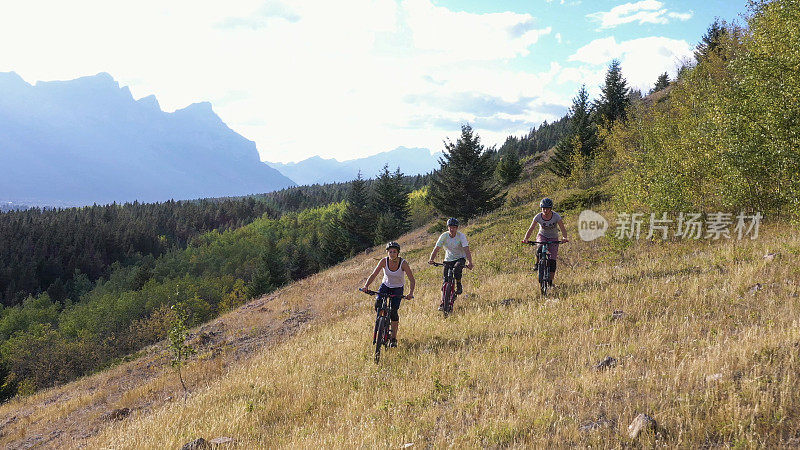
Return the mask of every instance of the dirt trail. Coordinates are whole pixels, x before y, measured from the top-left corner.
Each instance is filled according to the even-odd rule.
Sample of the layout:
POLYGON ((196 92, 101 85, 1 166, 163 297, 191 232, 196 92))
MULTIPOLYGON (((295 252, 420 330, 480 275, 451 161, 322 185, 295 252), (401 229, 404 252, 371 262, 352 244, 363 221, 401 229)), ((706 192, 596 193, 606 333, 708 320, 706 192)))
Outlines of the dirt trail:
MULTIPOLYGON (((164 341, 137 352, 136 359, 64 385, 45 390, 26 398, 16 399, 0 406, 0 447, 11 449, 48 448, 80 448, 85 446, 85 441, 116 421, 143 416, 169 402, 182 401, 184 394, 177 375, 171 367, 169 349, 164 341)), ((277 345, 312 324, 327 322, 351 313, 373 302, 366 297, 355 293, 331 292, 330 284, 351 284, 354 289, 361 284, 384 253, 382 249, 370 249, 362 254, 320 273, 291 284, 267 296, 254 300, 233 311, 192 330, 190 343, 198 352, 183 373, 189 392, 212 384, 232 367, 242 364, 263 348, 277 345)), ((417 260, 415 264, 423 264, 433 243, 431 235, 421 228, 400 238, 404 257, 417 260)))
MULTIPOLYGON (((115 420, 123 420, 132 415, 145 414, 167 402, 182 401, 183 391, 170 363, 169 348, 162 342, 142 350, 143 356, 101 373, 89 376, 68 384, 41 392, 31 397, 11 402, 0 409, 0 444, 9 449, 80 447, 83 440, 96 434, 105 426, 115 420), (57 403, 61 406, 55 415, 51 406, 57 403)), ((316 319, 317 314, 310 303, 290 306, 282 301, 280 293, 254 300, 235 311, 192 330, 189 341, 197 351, 197 356, 190 370, 183 371, 190 392, 196 387, 212 383, 227 370, 230 365, 241 363, 260 349, 273 345, 299 332, 306 324, 316 319)))
MULTIPOLYGON (((177 375, 170 365, 170 353, 165 341, 142 350, 136 359, 96 374, 0 406, 0 447, 11 449, 48 448, 82 448, 87 440, 115 421, 146 415, 168 402, 183 401, 184 393, 177 375)), ((361 284, 383 254, 382 249, 371 249, 345 262, 287 286, 269 295, 252 301, 235 310, 192 330, 188 341, 198 351, 182 374, 190 392, 212 384, 232 367, 243 364, 263 348, 276 345, 298 333, 308 326, 334 320, 372 304, 372 299, 355 293, 331 291, 330 286, 342 283, 353 286, 353 290, 361 284)), ((430 236, 421 229, 402 237, 403 251, 419 255, 430 246, 430 236)))

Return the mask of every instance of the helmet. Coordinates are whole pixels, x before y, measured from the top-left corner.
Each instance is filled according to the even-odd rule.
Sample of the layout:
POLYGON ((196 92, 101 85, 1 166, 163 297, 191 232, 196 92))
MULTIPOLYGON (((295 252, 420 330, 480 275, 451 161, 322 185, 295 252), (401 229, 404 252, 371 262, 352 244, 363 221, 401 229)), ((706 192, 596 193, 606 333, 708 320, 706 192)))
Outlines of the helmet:
POLYGON ((396 248, 398 251, 399 253, 400 249, 400 245, 397 242, 393 241, 390 242, 386 244, 386 248, 387 252, 390 248, 396 248))
POLYGON ((455 218, 451 218, 453 217, 449 218, 447 222, 447 226, 459 226, 459 221, 455 218))
POLYGON ((540 205, 541 208, 553 208, 553 201, 549 198, 545 198, 541 200, 540 205))

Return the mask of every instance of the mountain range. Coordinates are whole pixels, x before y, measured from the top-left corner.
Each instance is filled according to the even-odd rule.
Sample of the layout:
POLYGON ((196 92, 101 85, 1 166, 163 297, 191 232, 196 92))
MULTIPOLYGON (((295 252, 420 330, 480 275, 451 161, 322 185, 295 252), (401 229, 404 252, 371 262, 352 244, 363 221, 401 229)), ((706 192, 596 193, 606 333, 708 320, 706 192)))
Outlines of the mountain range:
POLYGON ((439 168, 438 160, 442 153, 431 154, 429 150, 424 148, 408 148, 400 146, 393 150, 384 152, 364 158, 342 161, 334 159, 327 159, 316 156, 294 163, 267 163, 300 185, 307 185, 349 181, 355 179, 360 171, 363 178, 374 178, 386 164, 391 172, 398 168, 406 175, 424 174, 439 168))
POLYGON ((0 165, 4 170, 0 182, 0 202, 26 203, 30 205, 73 206, 138 200, 144 202, 242 195, 272 191, 295 185, 293 181, 260 161, 256 145, 232 130, 213 112, 210 102, 195 103, 171 113, 162 111, 155 97, 150 96, 135 100, 127 87, 122 87, 107 73, 66 81, 38 82, 32 86, 14 72, 0 73, 0 165))
POLYGON ((359 172, 366 178, 375 177, 386 164, 393 172, 398 166, 405 175, 423 174, 438 168, 438 154, 432 155, 428 149, 401 147, 368 157, 344 161, 314 157, 295 163, 265 163, 261 161, 255 143, 234 132, 217 116, 208 102, 195 103, 170 113, 162 110, 154 95, 135 100, 127 86, 121 86, 107 72, 67 81, 52 81, 29 84, 14 72, 0 73, 0 164, 5 170, 0 180, 0 201, 6 209, 18 208, 22 205, 45 206, 77 206, 131 201, 150 202, 177 199, 236 196, 273 191, 296 185, 348 181, 356 178, 359 172))

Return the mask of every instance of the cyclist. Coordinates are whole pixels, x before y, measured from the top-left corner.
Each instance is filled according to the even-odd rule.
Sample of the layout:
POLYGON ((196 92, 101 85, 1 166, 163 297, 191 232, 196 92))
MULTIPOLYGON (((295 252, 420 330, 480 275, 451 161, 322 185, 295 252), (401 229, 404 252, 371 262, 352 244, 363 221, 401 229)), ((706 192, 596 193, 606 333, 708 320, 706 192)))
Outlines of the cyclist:
MULTIPOLYGON (((441 247, 445 247, 445 255, 443 273, 443 278, 446 279, 448 268, 453 266, 456 283, 455 295, 462 294, 462 285, 461 280, 463 267, 466 266, 470 271, 474 267, 467 237, 463 233, 458 231, 459 223, 456 218, 449 218, 447 222, 448 230, 440 235, 434 247, 429 259, 428 263, 432 265, 441 247)), ((440 310, 444 308, 443 303, 439 307, 440 310)))
MULTIPOLYGON (((549 285, 553 285, 554 274, 556 270, 556 263, 558 251, 559 228, 563 236, 562 242, 568 242, 566 229, 561 216, 557 212, 553 211, 553 201, 549 198, 543 198, 540 203, 542 211, 535 216, 531 224, 524 237, 523 242, 527 243, 536 225, 539 224, 539 230, 536 239, 539 242, 555 242, 548 246, 550 251, 550 258, 548 262, 550 271, 549 285)), ((538 264, 539 252, 537 248, 537 262, 538 264)))
MULTIPOLYGON (((400 245, 393 241, 386 244, 387 257, 381 259, 372 273, 366 281, 363 287, 364 290, 369 290, 369 286, 381 270, 383 270, 383 280, 378 292, 384 295, 390 295, 391 305, 390 319, 391 321, 391 330, 390 347, 397 347, 397 334, 399 322, 399 316, 398 311, 402 298, 412 300, 415 287, 415 279, 410 266, 407 261, 399 257, 400 249, 400 245), (409 294, 403 298, 404 281, 405 279, 404 273, 408 277, 410 285, 409 294)), ((380 295, 376 297, 375 310, 377 311, 380 307, 380 295)))

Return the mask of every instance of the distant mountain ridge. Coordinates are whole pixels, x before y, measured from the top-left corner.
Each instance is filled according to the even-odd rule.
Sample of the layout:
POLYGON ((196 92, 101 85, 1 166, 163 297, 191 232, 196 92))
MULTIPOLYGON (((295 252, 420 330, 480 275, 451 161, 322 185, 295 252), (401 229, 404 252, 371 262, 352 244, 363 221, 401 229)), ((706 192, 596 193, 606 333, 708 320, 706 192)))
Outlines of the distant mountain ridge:
POLYGON ((216 115, 208 102, 196 103, 171 113, 163 112, 153 95, 135 101, 128 87, 121 87, 107 72, 67 81, 38 82, 33 86, 13 72, 0 73, 0 166, 6 170, 0 181, 0 200, 26 204, 63 206, 132 201, 146 202, 242 195, 267 192, 293 186, 294 182, 261 161, 255 144, 232 130, 216 115))
POLYGON ((391 172, 399 168, 406 175, 424 174, 439 168, 438 160, 442 153, 431 154, 429 150, 424 148, 408 148, 400 146, 393 150, 362 158, 343 161, 339 161, 335 159, 326 159, 315 156, 296 163, 277 163, 267 162, 267 164, 276 169, 300 185, 320 184, 349 181, 355 179, 360 171, 364 178, 374 178, 387 164, 391 172))

